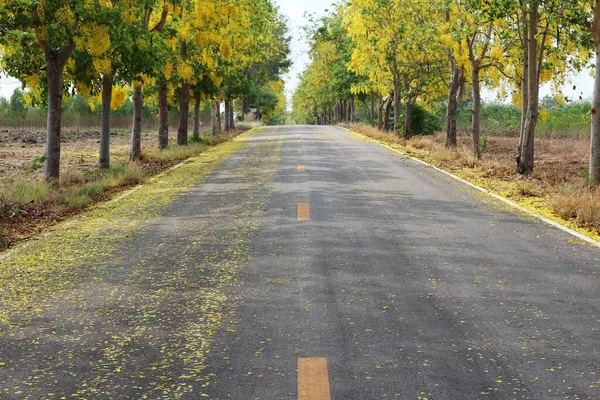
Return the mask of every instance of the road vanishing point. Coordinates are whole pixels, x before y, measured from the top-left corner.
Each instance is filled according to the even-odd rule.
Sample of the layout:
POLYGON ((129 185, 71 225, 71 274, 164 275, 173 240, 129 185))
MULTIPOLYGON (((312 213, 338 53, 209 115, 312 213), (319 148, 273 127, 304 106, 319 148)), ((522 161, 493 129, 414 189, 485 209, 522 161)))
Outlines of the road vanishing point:
POLYGON ((297 399, 301 400, 438 399, 600 399, 600 250, 583 243, 567 233, 521 213, 444 174, 347 131, 333 127, 263 127, 210 150, 115 201, 101 205, 14 249, 0 260, 0 390, 0 399, 297 399))

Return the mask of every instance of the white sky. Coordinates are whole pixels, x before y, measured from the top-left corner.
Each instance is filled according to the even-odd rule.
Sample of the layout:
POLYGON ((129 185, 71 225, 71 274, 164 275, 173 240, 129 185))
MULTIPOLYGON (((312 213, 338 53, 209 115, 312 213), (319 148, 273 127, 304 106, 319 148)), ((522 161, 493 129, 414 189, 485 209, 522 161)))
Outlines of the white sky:
MULTIPOLYGON (((293 65, 289 72, 285 77, 287 98, 291 103, 291 97, 299 81, 298 76, 306 67, 308 60, 308 45, 301 28, 309 23, 308 19, 304 17, 306 12, 320 16, 326 15, 326 9, 331 9, 334 1, 330 0, 304 0, 300 1, 294 0, 275 0, 275 4, 279 5, 281 12, 289 19, 289 29, 292 37, 291 48, 293 65)), ((291 107, 290 103, 287 108, 291 107)))
MULTIPOLYGON (((289 99, 298 83, 298 74, 302 72, 308 60, 307 54, 308 48, 307 44, 303 37, 302 31, 302 27, 308 24, 308 20, 303 16, 306 12, 311 13, 315 13, 320 16, 325 14, 325 10, 331 7, 333 0, 273 0, 280 7, 282 14, 286 15, 289 21, 290 32, 292 36, 291 46, 293 65, 290 71, 285 77, 286 85, 286 92, 289 99)), ((0 76, 0 96, 9 98, 15 88, 20 87, 20 83, 15 79, 0 76)))
MULTIPOLYGON (((303 16, 307 13, 313 13, 319 16, 325 15, 327 9, 332 9, 333 0, 273 0, 279 6, 282 14, 286 15, 289 21, 290 34, 292 35, 291 48, 293 65, 290 71, 284 78, 286 82, 286 94, 288 99, 291 100, 291 96, 298 83, 298 76, 304 69, 308 61, 308 45, 303 35, 302 27, 308 24, 308 19, 303 16)), ((564 94, 574 101, 578 100, 580 95, 585 99, 590 99, 592 95, 593 79, 590 77, 588 72, 584 72, 574 77, 562 88, 564 94), (573 90, 573 85, 577 86, 577 90, 573 90)), ((9 98, 15 88, 20 87, 20 83, 15 79, 4 76, 0 76, 0 97, 9 98)), ((487 92, 484 96, 485 100, 492 101, 497 100, 494 93, 487 92)), ((542 97, 551 92, 550 87, 544 87, 541 91, 542 97)))

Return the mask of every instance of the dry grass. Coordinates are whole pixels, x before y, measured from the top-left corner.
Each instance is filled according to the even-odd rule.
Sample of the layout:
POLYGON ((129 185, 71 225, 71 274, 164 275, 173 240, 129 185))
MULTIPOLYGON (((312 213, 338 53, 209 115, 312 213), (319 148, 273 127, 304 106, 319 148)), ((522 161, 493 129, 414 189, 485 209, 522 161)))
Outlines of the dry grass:
POLYGON ((537 211, 553 215, 572 222, 581 227, 594 230, 598 232, 600 228, 600 189, 594 191, 589 189, 585 177, 589 156, 589 142, 587 138, 536 138, 536 156, 534 172, 530 177, 524 177, 516 173, 515 153, 519 138, 507 136, 488 136, 487 149, 480 160, 472 155, 471 138, 465 135, 459 137, 457 149, 449 149, 445 148, 445 135, 441 133, 433 136, 419 136, 406 141, 395 134, 380 132, 375 128, 365 125, 356 124, 351 126, 353 130, 396 147, 411 155, 455 173, 477 184, 514 200, 531 204, 531 200, 535 200, 536 207, 540 207, 537 211))
POLYGON ((561 192, 554 195, 548 199, 548 206, 560 217, 567 220, 572 220, 576 221, 578 225, 598 231, 600 230, 600 192, 598 189, 594 191, 588 190, 567 190, 563 189, 561 192))
POLYGON ((177 146, 173 138, 166 150, 157 149, 157 137, 153 134, 144 134, 142 140, 142 160, 135 163, 128 163, 129 143, 129 135, 118 135, 111 137, 111 168, 104 170, 97 169, 98 149, 97 139, 86 136, 78 140, 68 141, 63 144, 60 186, 56 189, 51 189, 43 181, 43 143, 36 143, 31 145, 7 144, 0 146, 0 251, 20 239, 27 237, 44 227, 82 210, 99 201, 105 200, 117 192, 145 181, 148 177, 181 161, 198 155, 211 146, 227 141, 243 132, 247 128, 241 127, 234 132, 216 137, 209 135, 202 135, 199 141, 192 141, 186 146, 177 146))

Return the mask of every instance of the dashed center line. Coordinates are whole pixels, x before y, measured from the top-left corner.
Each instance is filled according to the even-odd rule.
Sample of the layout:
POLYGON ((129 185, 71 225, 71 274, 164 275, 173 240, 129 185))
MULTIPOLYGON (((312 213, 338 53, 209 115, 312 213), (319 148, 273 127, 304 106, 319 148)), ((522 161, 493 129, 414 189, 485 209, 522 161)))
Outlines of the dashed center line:
POLYGON ((297 221, 301 222, 304 221, 309 221, 311 220, 310 209, 309 203, 305 202, 299 202, 297 208, 297 221))
POLYGON ((304 166, 305 165, 298 165, 297 168, 297 173, 304 173, 306 170, 304 166))
POLYGON ((330 385, 328 373, 327 358, 298 358, 298 400, 331 400, 330 385))

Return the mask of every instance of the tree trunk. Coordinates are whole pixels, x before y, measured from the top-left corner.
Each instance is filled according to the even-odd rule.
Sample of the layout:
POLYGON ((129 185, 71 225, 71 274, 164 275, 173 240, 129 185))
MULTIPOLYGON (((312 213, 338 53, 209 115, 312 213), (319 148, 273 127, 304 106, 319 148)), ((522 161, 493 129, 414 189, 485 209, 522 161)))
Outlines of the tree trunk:
POLYGON ((375 125, 375 94, 373 91, 370 96, 370 124, 373 128, 375 125))
POLYGON ((451 53, 449 57, 450 62, 451 80, 449 87, 449 91, 447 103, 446 135, 445 147, 449 148, 457 147, 457 113, 459 100, 458 96, 461 84, 461 69, 457 65, 454 57, 451 53))
POLYGON ((225 108, 225 115, 224 130, 225 132, 229 132, 230 129, 229 124, 230 120, 229 115, 230 109, 230 102, 229 104, 228 96, 225 96, 224 106, 225 108))
POLYGON ((110 168, 110 141, 111 119, 111 104, 113 85, 114 78, 112 74, 108 74, 103 77, 102 104, 102 113, 99 155, 99 169, 106 169, 110 168))
POLYGON ((534 2, 530 5, 531 9, 529 20, 529 35, 527 48, 529 65, 528 86, 529 95, 527 109, 527 115, 523 132, 520 151, 517 153, 520 155, 517 166, 517 172, 524 175, 529 174, 533 171, 534 163, 534 137, 539 111, 539 89, 538 60, 537 53, 538 49, 537 42, 539 11, 538 4, 534 2))
POLYGON ((168 135, 169 131, 168 120, 168 88, 166 82, 165 83, 161 83, 158 89, 158 96, 159 118, 159 123, 158 144, 160 149, 165 149, 168 145, 169 140, 168 135))
POLYGON ((212 134, 217 136, 220 132, 220 111, 219 102, 215 100, 211 102, 211 126, 212 134))
POLYGON ((59 184, 60 170, 60 155, 62 111, 63 76, 64 66, 74 50, 74 46, 72 45, 57 51, 46 51, 45 55, 46 59, 46 63, 48 87, 48 95, 46 153, 46 158, 44 174, 45 181, 55 186, 59 184))
POLYGON ((229 113, 228 117, 229 119, 229 126, 231 130, 235 130, 235 124, 234 107, 233 102, 234 101, 230 100, 229 113))
POLYGON ((383 117, 384 101, 383 97, 379 96, 378 115, 377 126, 378 130, 382 130, 383 128, 383 117))
POLYGON ((411 122, 413 107, 414 109, 415 100, 410 100, 412 101, 407 100, 406 102, 405 109, 405 122, 404 137, 409 140, 412 136, 412 120, 411 122))
POLYGON ((193 140, 195 141, 199 141, 200 139, 200 103, 201 105, 200 93, 198 90, 194 95, 194 119, 193 136, 193 140))
POLYGON ((596 60, 595 65, 596 65, 592 111, 592 118, 590 150, 590 159, 589 170, 591 182, 595 184, 600 183, 600 102, 600 43, 596 45, 596 60))
POLYGON ((177 139, 178 145, 187 145, 188 133, 189 108, 190 98, 190 83, 184 82, 181 88, 180 111, 180 118, 179 122, 177 139))
POLYGON ((355 106, 354 97, 352 94, 349 100, 349 122, 352 123, 354 122, 355 116, 355 106))
POLYGON ((134 84, 133 103, 133 120, 130 157, 130 161, 135 161, 141 159, 141 130, 143 101, 142 94, 142 84, 137 82, 134 84))
POLYGON ((388 96, 386 100, 385 110, 384 123, 384 130, 386 131, 390 131, 390 117, 392 101, 392 96, 388 96))
POLYGON ((481 104, 481 99, 479 75, 479 66, 477 62, 476 65, 473 65, 472 72, 472 92, 473 98, 472 121, 472 130, 473 152, 478 159, 481 158, 480 137, 480 126, 481 104))
POLYGON ((400 120, 401 106, 400 101, 401 103, 400 88, 400 83, 398 78, 394 78, 394 84, 393 82, 394 89, 393 98, 394 106, 394 111, 393 126, 394 132, 399 133, 400 131, 400 120))
MULTIPOLYGON (((188 128, 189 114, 190 92, 190 82, 183 81, 181 88, 180 111, 180 120, 179 122, 177 139, 178 145, 187 145, 188 139, 188 128)), ((187 56, 187 45, 185 41, 180 41, 180 52, 182 60, 186 60, 187 56)))
POLYGON ((242 115, 244 120, 246 120, 246 116, 250 113, 250 106, 249 99, 248 97, 244 97, 242 101, 242 115))
POLYGON ((591 127, 590 154, 589 173, 591 182, 597 185, 600 183, 600 112, 598 112, 600 109, 600 0, 596 0, 594 8, 594 18, 592 26, 592 33, 594 38, 596 55, 595 62, 595 76, 592 109, 591 127))
POLYGON ((520 162, 526 121, 529 97, 529 86, 528 82, 529 74, 529 64, 528 44, 527 46, 529 33, 528 25, 529 21, 526 10, 523 10, 523 17, 522 21, 523 27, 522 46, 524 50, 523 55, 522 66, 521 89, 522 102, 521 107, 521 122, 519 136, 519 143, 517 147, 517 154, 516 158, 517 166, 520 162))
POLYGON ((221 111, 220 107, 221 103, 222 102, 218 101, 216 103, 216 113, 217 129, 219 135, 222 131, 221 111))
POLYGON ((48 88, 47 134, 45 174, 45 181, 54 184, 58 184, 60 173, 60 158, 62 107, 62 74, 63 70, 54 62, 48 62, 47 70, 48 88))

